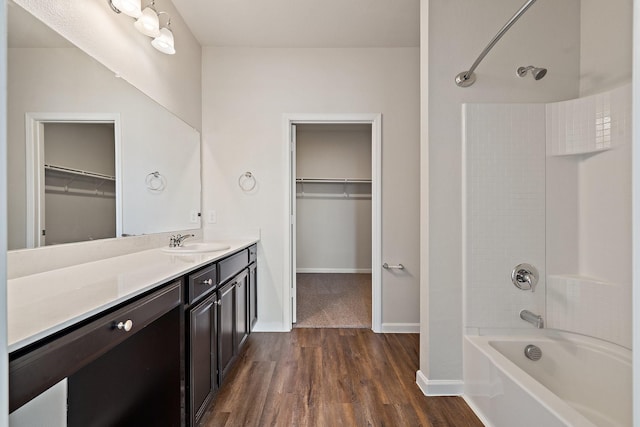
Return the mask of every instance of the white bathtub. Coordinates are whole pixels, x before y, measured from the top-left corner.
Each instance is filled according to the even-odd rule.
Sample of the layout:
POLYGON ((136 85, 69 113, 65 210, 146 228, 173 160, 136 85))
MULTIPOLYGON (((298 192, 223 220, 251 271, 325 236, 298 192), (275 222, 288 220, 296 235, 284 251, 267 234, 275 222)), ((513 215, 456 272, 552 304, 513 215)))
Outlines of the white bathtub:
POLYGON ((606 426, 626 427, 632 425, 632 375, 630 350, 598 340, 571 334, 548 331, 546 336, 464 336, 464 363, 465 399, 487 426, 504 427, 538 427, 573 426, 577 427, 606 426), (542 358, 538 361, 531 361, 524 356, 524 348, 529 344, 534 344, 542 350, 542 358))

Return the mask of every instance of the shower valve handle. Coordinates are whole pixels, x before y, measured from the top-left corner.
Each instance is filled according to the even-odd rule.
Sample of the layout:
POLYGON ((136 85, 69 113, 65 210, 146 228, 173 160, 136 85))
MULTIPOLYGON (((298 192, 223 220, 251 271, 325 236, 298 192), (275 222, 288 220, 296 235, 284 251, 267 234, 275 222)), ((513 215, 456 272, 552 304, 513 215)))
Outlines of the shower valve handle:
POLYGON ((535 286, 537 285, 539 276, 537 269, 533 266, 529 264, 524 263, 516 266, 513 270, 511 276, 512 282, 518 289, 535 291, 535 286))

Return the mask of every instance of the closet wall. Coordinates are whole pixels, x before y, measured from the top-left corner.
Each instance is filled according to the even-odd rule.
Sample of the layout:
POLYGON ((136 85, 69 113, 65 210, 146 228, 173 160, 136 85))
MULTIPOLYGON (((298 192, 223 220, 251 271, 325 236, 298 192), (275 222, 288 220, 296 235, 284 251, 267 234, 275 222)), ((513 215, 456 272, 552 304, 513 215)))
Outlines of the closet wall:
POLYGON ((116 237, 116 214, 115 179, 104 179, 91 176, 82 176, 75 172, 66 172, 62 169, 82 171, 97 175, 115 177, 115 148, 113 124, 47 123, 44 126, 45 145, 44 149, 45 161, 45 195, 46 241, 47 245, 116 237))
POLYGON ((371 125, 349 124, 334 125, 325 124, 321 125, 297 125, 296 169, 297 273, 369 273, 371 269, 371 125))

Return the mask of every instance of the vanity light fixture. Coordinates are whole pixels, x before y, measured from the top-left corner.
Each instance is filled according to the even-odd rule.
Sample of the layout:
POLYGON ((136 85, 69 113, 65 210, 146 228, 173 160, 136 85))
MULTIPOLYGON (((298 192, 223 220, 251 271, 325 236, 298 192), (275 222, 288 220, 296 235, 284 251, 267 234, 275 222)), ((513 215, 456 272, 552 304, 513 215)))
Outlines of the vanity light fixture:
MULTIPOLYGON (((170 29, 170 25, 171 21, 169 16, 167 20, 166 26, 159 28, 159 34, 154 39, 151 43, 153 47, 162 52, 169 55, 175 54, 174 39, 173 33, 170 29)), ((158 17, 163 14, 169 15, 165 12, 159 12, 158 17)))
POLYGON ((156 37, 160 34, 159 27, 159 19, 158 14, 155 9, 155 2, 156 1, 152 0, 150 5, 143 9, 141 15, 139 16, 134 24, 135 28, 141 33, 150 37, 156 37))
POLYGON ((170 28, 170 15, 166 12, 157 12, 155 8, 155 0, 151 0, 149 4, 142 10, 141 0, 107 0, 112 10, 117 13, 123 13, 136 19, 133 26, 141 33, 154 39, 150 42, 154 48, 165 54, 175 54, 174 36, 170 28), (167 24, 161 27, 160 22, 160 15, 167 15, 167 24))
POLYGON ((142 15, 141 4, 141 0, 110 0, 109 3, 112 9, 117 13, 123 13, 131 17, 136 18, 140 17, 142 15))

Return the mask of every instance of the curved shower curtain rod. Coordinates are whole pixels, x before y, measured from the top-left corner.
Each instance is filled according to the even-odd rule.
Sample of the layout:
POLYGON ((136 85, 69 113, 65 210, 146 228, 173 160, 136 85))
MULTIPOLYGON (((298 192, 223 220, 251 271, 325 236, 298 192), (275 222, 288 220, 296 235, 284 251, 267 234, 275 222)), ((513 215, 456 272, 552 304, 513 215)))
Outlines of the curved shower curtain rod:
POLYGON ((464 71, 458 74, 455 79, 456 84, 461 87, 467 87, 472 85, 475 81, 475 76, 474 71, 487 54, 500 39, 511 27, 529 8, 536 0, 528 0, 510 19, 500 30, 480 54, 468 71, 464 71))

